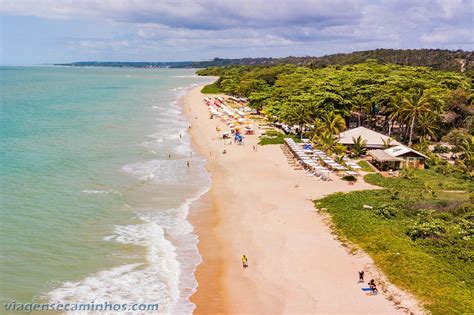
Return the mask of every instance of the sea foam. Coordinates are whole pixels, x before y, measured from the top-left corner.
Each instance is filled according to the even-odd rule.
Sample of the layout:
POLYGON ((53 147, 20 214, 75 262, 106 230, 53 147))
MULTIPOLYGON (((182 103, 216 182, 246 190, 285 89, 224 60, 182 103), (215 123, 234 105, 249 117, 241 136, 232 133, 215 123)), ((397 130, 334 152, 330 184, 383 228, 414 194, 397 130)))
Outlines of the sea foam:
POLYGON ((77 282, 65 282, 59 287, 48 293, 48 298, 51 302, 72 303, 80 302, 85 303, 92 301, 96 304, 105 302, 114 303, 132 303, 159 304, 159 310, 152 314, 191 314, 195 307, 188 299, 196 291, 197 283, 194 277, 194 271, 198 264, 202 261, 197 248, 197 238, 193 233, 193 227, 187 220, 190 205, 208 191, 207 186, 193 198, 188 199, 184 204, 177 208, 155 211, 150 210, 136 213, 142 223, 130 225, 120 225, 115 227, 114 234, 107 236, 103 240, 146 247, 146 263, 140 263, 128 264, 99 272, 77 282), (179 244, 178 248, 170 240, 179 244), (188 272, 182 273, 183 268, 188 272))
MULTIPOLYGON (((91 274, 79 281, 62 282, 46 295, 47 299, 52 302, 66 302, 99 303, 103 302, 116 303, 157 303, 161 306, 154 314, 192 314, 195 306, 188 298, 197 290, 197 284, 194 274, 196 267, 203 261, 197 248, 198 238, 193 232, 193 227, 187 219, 190 207, 198 199, 207 192, 210 186, 210 178, 205 169, 205 160, 197 156, 190 158, 191 147, 187 131, 188 122, 179 116, 183 113, 177 100, 172 100, 169 107, 161 108, 155 105, 153 107, 159 115, 157 119, 161 125, 157 125, 157 129, 146 137, 149 139, 138 144, 156 153, 161 153, 161 158, 132 162, 122 166, 121 172, 141 181, 156 185, 157 189, 163 185, 179 188, 192 182, 200 188, 194 196, 183 200, 181 206, 170 208, 162 208, 158 205, 154 208, 134 208, 135 216, 139 223, 116 225, 113 232, 102 239, 106 242, 112 242, 145 248, 146 254, 142 262, 125 264, 91 274), (190 172, 185 162, 190 160, 193 166, 190 172), (168 151, 174 158, 168 159, 168 151)), ((91 190, 82 191, 89 194, 101 194, 112 193, 108 190, 91 190)), ((173 93, 181 95, 188 90, 178 88, 173 93)), ((130 258, 130 253, 123 253, 122 258, 130 258)))

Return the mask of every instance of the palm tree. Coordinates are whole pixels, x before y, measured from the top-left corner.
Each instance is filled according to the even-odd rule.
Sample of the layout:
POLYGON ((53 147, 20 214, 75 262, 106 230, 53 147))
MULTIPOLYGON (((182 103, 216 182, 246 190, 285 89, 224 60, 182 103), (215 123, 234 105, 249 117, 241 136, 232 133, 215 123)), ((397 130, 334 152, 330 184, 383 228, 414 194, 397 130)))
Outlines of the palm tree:
POLYGON ((437 132, 439 131, 439 127, 437 125, 437 120, 438 118, 436 113, 432 112, 422 112, 418 118, 418 130, 422 138, 425 139, 428 137, 435 137, 437 132))
POLYGON ((309 122, 310 112, 309 106, 299 105, 295 106, 292 106, 287 109, 286 113, 284 113, 284 120, 291 125, 298 125, 299 134, 301 137, 303 129, 303 128, 305 124, 309 122))
POLYGON ((366 97, 365 97, 361 95, 356 95, 352 100, 352 107, 356 109, 358 122, 357 126, 359 127, 362 124, 361 119, 362 114, 366 111, 367 106, 370 105, 366 97))
POLYGON ((323 131, 319 136, 315 138, 315 141, 317 145, 318 145, 325 151, 329 154, 333 153, 334 149, 338 144, 338 140, 333 134, 328 131, 323 131))
POLYGON ((352 137, 353 142, 352 149, 353 153, 358 157, 366 153, 366 145, 367 141, 362 139, 361 135, 356 138, 352 137))
POLYGON ((390 138, 390 137, 385 140, 381 137, 381 139, 383 143, 382 147, 384 148, 382 149, 387 149, 391 147, 391 144, 393 140, 394 139, 390 138))
POLYGON ((459 144, 457 149, 461 154, 461 158, 469 169, 470 171, 474 166, 474 136, 470 136, 466 138, 459 144))
POLYGON ((403 97, 403 107, 402 112, 406 117, 410 117, 410 123, 409 140, 408 145, 411 146, 413 137, 413 133, 416 125, 416 121, 419 119, 420 115, 424 112, 429 111, 430 101, 428 97, 424 93, 415 94, 413 95, 403 97))
POLYGON ((345 155, 343 152, 342 154, 338 154, 335 158, 334 161, 337 163, 342 164, 340 165, 344 164, 345 160, 344 162, 345 155))
POLYGON ((404 115, 403 114, 403 96, 400 92, 393 97, 391 99, 389 105, 389 125, 388 136, 392 135, 391 134, 391 130, 393 126, 393 122, 396 121, 401 124, 405 119, 404 115))
POLYGON ((330 111, 325 113, 321 118, 316 119, 314 124, 317 131, 322 132, 326 131, 333 135, 338 134, 343 131, 346 127, 346 124, 344 119, 341 115, 337 114, 336 115, 334 111, 330 111))
POLYGON ((415 145, 414 146, 415 149, 425 154, 427 154, 429 153, 429 149, 428 142, 423 138, 421 138, 419 142, 415 145))

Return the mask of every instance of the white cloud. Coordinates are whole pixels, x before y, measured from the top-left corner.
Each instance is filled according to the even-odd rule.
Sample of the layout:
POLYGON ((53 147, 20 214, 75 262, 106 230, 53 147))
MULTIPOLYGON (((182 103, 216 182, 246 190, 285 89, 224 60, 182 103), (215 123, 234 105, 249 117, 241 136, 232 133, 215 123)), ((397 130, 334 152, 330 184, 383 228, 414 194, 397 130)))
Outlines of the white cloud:
POLYGON ((474 45, 474 32, 472 28, 467 29, 451 28, 437 28, 431 32, 422 34, 421 39, 423 43, 430 45, 466 45, 474 45))
POLYGON ((33 16, 45 19, 92 20, 106 22, 114 31, 91 41, 91 33, 84 34, 84 38, 66 38, 67 46, 84 52, 91 51, 106 55, 108 50, 120 53, 122 57, 156 54, 156 58, 205 59, 216 56, 227 57, 259 56, 312 55, 378 48, 418 48, 423 47, 464 49, 473 50, 473 0, 272 0, 95 0, 0 0, 0 13, 18 16, 33 16))

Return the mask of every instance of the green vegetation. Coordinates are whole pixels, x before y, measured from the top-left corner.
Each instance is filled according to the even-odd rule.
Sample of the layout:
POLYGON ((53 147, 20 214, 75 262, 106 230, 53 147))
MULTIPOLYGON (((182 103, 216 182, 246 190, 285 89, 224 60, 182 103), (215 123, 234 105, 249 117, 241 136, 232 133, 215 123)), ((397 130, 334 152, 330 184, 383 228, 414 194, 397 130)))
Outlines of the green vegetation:
POLYGON ((269 58, 254 58, 228 59, 216 58, 210 61, 195 62, 191 65, 196 68, 219 67, 234 65, 250 65, 273 66, 283 64, 303 65, 312 68, 321 68, 333 65, 348 65, 362 63, 369 59, 374 59, 381 63, 389 63, 412 66, 424 66, 439 70, 461 71, 461 60, 465 61, 464 69, 469 71, 474 69, 474 57, 472 52, 459 50, 455 51, 435 49, 419 49, 405 50, 383 49, 375 49, 377 50, 360 51, 344 54, 335 54, 318 57, 311 56, 301 57, 269 58))
POLYGON ((352 175, 346 175, 344 176, 340 179, 351 182, 355 182, 357 181, 357 177, 356 177, 352 175))
POLYGON ((260 138, 258 144, 260 145, 281 144, 285 144, 284 139, 287 138, 292 138, 297 142, 301 142, 300 138, 294 135, 287 135, 281 132, 274 130, 269 130, 260 136, 260 138))
POLYGON ((362 168, 362 171, 367 172, 374 172, 373 168, 369 165, 367 161, 362 160, 356 163, 362 168))
POLYGON ((474 211, 473 198, 474 184, 467 175, 444 175, 427 170, 403 170, 401 178, 384 178, 378 174, 369 174, 364 178, 369 183, 384 187, 384 190, 372 190, 333 194, 315 202, 319 209, 325 208, 332 218, 335 232, 366 251, 394 284, 415 294, 433 314, 460 313, 471 313, 474 309, 474 302, 472 298, 474 289, 474 211), (363 205, 370 205, 373 209, 365 209, 363 205))
POLYGON ((214 83, 206 85, 201 89, 201 91, 202 93, 207 94, 218 94, 222 93, 222 92, 218 86, 214 83))
MULTIPOLYGON (((366 126, 386 134, 400 142, 416 145, 416 149, 428 154, 428 143, 447 137, 456 143, 458 169, 463 172, 474 171, 474 166, 472 153, 474 129, 473 81, 468 75, 454 72, 438 71, 428 68, 379 63, 374 59, 361 64, 340 66, 330 66, 319 69, 285 64, 274 66, 246 66, 214 67, 198 71, 199 75, 212 75, 221 77, 215 84, 225 93, 249 97, 249 106, 264 114, 268 120, 298 127, 298 133, 307 138, 330 154, 340 154, 346 151, 345 147, 338 146, 336 134, 345 129, 349 123, 366 126)), ((365 153, 365 146, 360 139, 354 139, 355 144, 352 148, 352 155, 357 156, 365 153)), ((438 164, 446 165, 442 160, 438 164)), ((390 147, 388 142, 384 145, 390 147)))
POLYGON ((367 141, 362 139, 361 135, 356 138, 352 137, 353 143, 353 144, 351 148, 352 154, 353 156, 358 157, 365 155, 366 151, 366 147, 367 141))

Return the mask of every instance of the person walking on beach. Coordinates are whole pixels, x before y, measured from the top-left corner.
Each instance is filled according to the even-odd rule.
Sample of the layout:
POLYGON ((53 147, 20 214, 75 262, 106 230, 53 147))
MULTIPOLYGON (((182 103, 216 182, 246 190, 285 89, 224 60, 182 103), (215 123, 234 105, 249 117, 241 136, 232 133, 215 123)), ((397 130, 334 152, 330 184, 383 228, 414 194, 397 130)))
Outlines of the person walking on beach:
POLYGON ((242 261, 243 267, 244 269, 248 267, 248 260, 245 254, 242 256, 242 261))
POLYGON ((359 281, 360 283, 364 282, 364 272, 363 270, 359 270, 358 272, 359 276, 359 281))
POLYGON ((187 167, 190 168, 190 163, 191 162, 187 161, 187 167))

